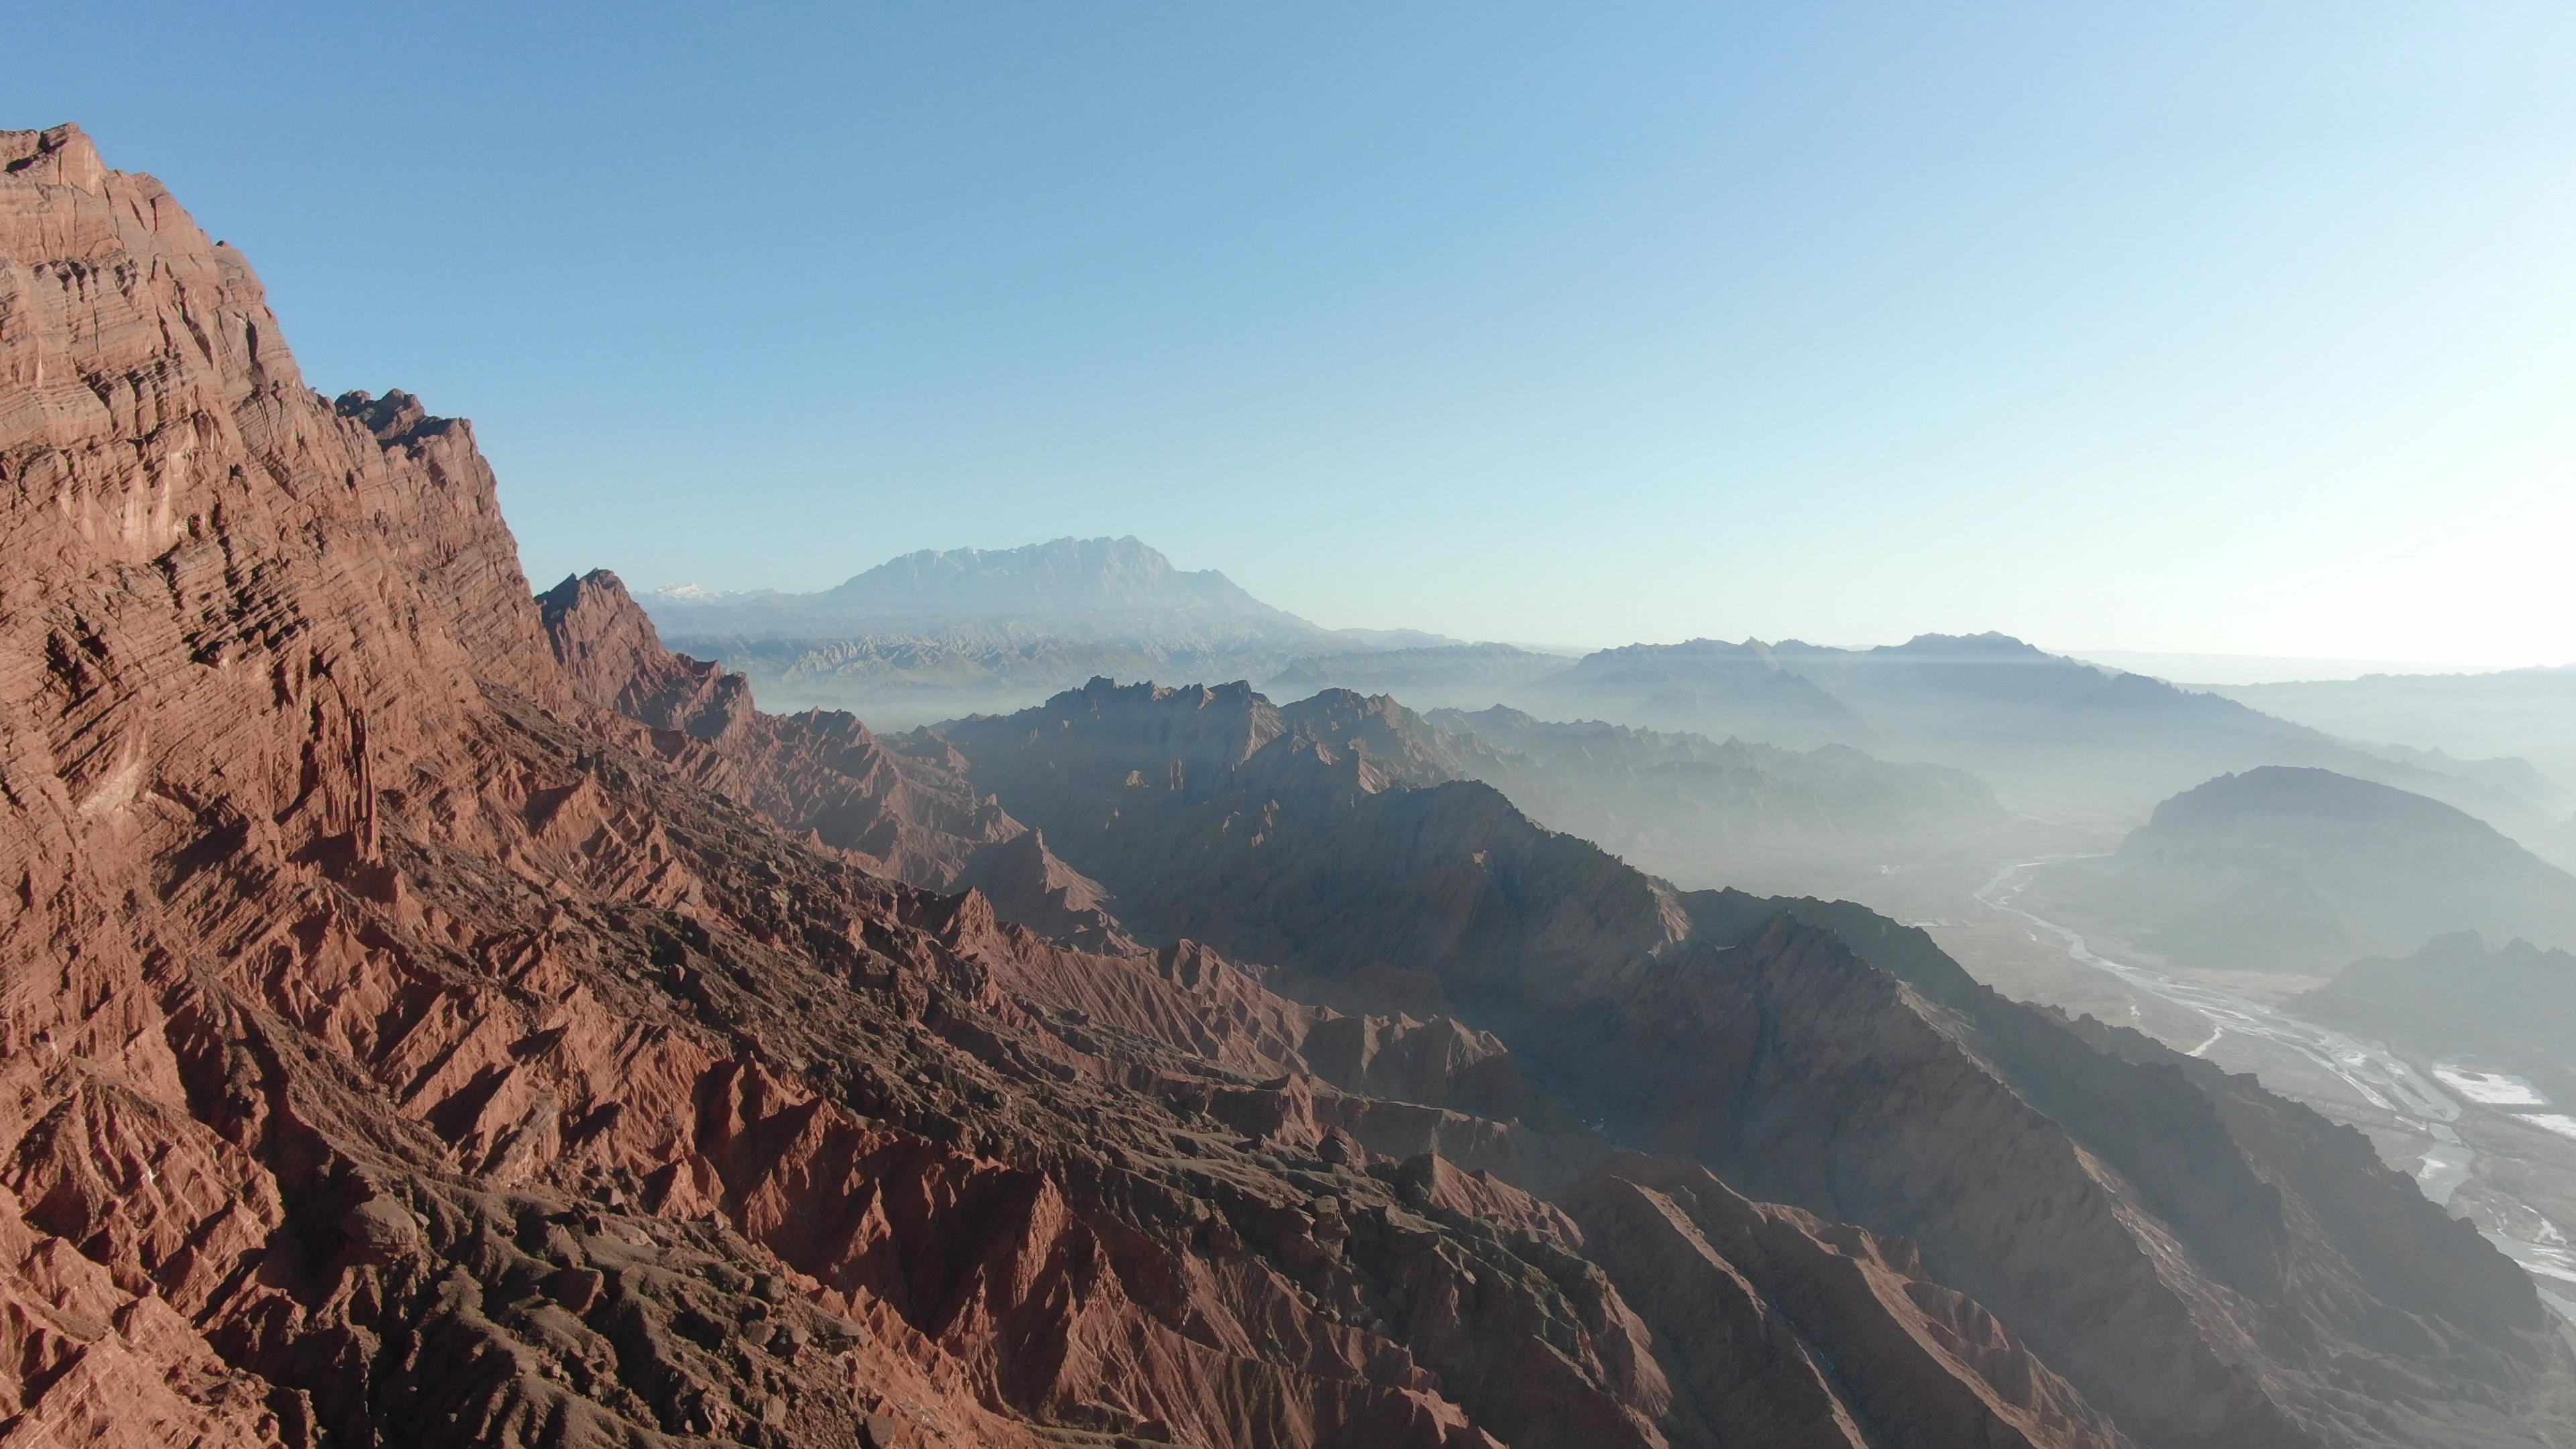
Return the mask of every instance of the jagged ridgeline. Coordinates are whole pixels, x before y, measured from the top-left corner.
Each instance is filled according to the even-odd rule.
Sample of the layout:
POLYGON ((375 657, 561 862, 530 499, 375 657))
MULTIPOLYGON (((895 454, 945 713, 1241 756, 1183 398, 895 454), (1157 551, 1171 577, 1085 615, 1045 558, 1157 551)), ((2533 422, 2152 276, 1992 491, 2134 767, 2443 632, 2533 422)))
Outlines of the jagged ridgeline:
POLYGON ((1923 937, 1851 908, 1674 890, 1524 816, 1421 746, 1431 726, 1384 700, 1333 692, 1284 708, 1247 689, 1083 688, 1021 715, 884 739, 844 715, 764 716, 740 678, 670 653, 612 577, 531 595, 470 429, 399 393, 326 399, 306 386, 252 273, 147 176, 111 171, 67 128, 0 134, 0 728, 0 1306, 0 1437, 27 1444, 1594 1446, 2466 1446, 2564 1442, 2576 1372, 2527 1280, 2341 1128, 2143 1039, 2006 1002, 1972 984, 1923 937))

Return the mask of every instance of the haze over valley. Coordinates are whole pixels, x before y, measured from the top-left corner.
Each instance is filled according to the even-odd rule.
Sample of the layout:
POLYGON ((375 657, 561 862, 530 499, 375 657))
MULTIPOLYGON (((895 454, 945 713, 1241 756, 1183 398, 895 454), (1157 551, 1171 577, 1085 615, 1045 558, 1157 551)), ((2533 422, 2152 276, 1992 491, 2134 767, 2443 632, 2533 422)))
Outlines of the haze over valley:
MULTIPOLYGON (((1709 639, 1564 654, 1403 631, 1325 631, 1260 603, 1216 571, 1185 573, 1132 537, 906 556, 820 596, 647 594, 644 601, 675 645, 747 671, 756 694, 797 706, 844 706, 907 726, 938 748, 1112 686, 1226 685, 1279 716, 1291 737, 1352 711, 1373 723, 1347 746, 1395 781, 1489 783, 1535 823, 1587 839, 1678 887, 1853 901, 1921 925, 1972 973, 2010 993, 2141 1030, 2173 1049, 2242 1069, 2372 1134, 2390 1160, 2511 1243, 2551 1243, 2543 1202, 2576 1206, 2576 1157, 2535 1123, 2566 1088, 2513 1111, 2441 1084, 2478 1066, 2560 1080, 2542 1048, 2501 1049, 2492 1033, 2389 1033, 2390 1008, 2351 1008, 2344 968, 2482 941, 2517 961, 2576 941, 2576 790, 2526 756, 2451 753, 2475 738, 2547 744, 2546 732, 2348 735, 2263 710, 2257 700, 2333 695, 2333 683, 2199 688, 2054 654, 2002 635, 1926 636, 1871 650, 1709 639), (2387 1051, 2385 1077, 2444 1109, 2405 1113, 2400 1088, 2352 1078, 2329 1042, 2358 1023, 2387 1051)), ((2554 673, 2372 678, 2349 689, 2519 696, 2554 673)), ((2507 1017, 2549 972, 2546 964, 2470 991, 2507 1017)), ((2542 1256, 2544 1276, 2576 1261, 2542 1256)))

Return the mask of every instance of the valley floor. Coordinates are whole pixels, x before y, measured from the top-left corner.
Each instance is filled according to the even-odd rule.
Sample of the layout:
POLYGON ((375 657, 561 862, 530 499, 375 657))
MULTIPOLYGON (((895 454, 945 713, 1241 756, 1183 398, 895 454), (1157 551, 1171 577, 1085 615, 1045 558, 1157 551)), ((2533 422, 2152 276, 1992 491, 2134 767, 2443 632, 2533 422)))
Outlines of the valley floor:
POLYGON ((2576 1328, 2576 1247, 2564 1225, 2576 1218, 2576 1123, 2525 1083, 2493 1079, 2454 1063, 2419 1061, 2386 1045, 2303 1020, 2275 1004, 2318 982, 2306 976, 2187 972, 2119 943, 2098 942, 2037 912, 2022 897, 2033 869, 2062 855, 1999 863, 1959 917, 1916 920, 1962 965, 1998 990, 2134 1028, 2234 1072, 2254 1073, 2265 1085, 2367 1135, 2385 1162, 2414 1178, 2427 1197, 2477 1225, 2489 1241, 2532 1274, 2543 1298, 2576 1328))

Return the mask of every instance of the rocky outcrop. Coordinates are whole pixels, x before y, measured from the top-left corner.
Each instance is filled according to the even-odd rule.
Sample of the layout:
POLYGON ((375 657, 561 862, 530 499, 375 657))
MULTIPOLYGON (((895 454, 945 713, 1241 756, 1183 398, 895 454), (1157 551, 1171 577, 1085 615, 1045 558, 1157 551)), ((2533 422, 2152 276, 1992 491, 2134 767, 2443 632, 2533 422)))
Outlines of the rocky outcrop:
MULTIPOLYGON (((936 894, 891 878, 969 840, 1045 861, 1033 834, 956 828, 1008 817, 899 761, 851 720, 763 717, 722 674, 663 654, 600 578, 532 599, 468 428, 399 393, 325 400, 305 388, 251 273, 147 177, 108 171, 71 130, 0 136, 0 756, 0 1323, 0 1437, 17 1444, 748 1445, 1660 1446, 1745 1441, 1769 1421, 1759 1400, 1702 1401, 1676 1373, 1699 1360, 1656 1336, 1564 1216, 1504 1179, 1587 1172, 1607 1155, 1486 1036, 1447 1020, 1338 1018, 1197 944, 1076 952, 1002 918, 995 893, 936 894), (1487 1176, 1390 1150, 1424 1140, 1495 1158, 1487 1176)), ((1387 779, 1367 753, 1303 734, 1280 778, 1318 769, 1317 798, 1361 798, 1387 779)), ((1042 873, 1038 898, 1075 912, 1080 881, 1042 873)))
POLYGON ((886 874, 938 888, 955 884, 977 849, 1023 834, 1026 828, 933 762, 890 753, 855 717, 835 711, 775 717, 757 711, 747 679, 664 648, 653 625, 613 573, 599 571, 565 581, 537 599, 553 654, 586 702, 651 728, 663 756, 786 826, 862 856, 886 874))
MULTIPOLYGON (((613 573, 603 570, 568 579, 537 598, 549 645, 567 680, 585 703, 661 731, 671 731, 697 741, 724 742, 763 731, 746 678, 665 649, 653 624, 613 573)), ((834 822, 853 838, 865 831, 846 828, 851 822, 834 822)))

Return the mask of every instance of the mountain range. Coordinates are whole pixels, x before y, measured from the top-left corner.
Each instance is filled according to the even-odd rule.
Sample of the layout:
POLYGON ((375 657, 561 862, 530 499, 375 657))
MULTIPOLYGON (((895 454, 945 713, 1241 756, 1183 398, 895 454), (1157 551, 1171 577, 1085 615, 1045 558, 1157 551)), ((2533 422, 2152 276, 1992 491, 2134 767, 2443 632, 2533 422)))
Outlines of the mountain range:
MULTIPOLYGON (((2062 1297, 2041 1240, 2003 1225, 2109 1198, 2127 1204, 2107 1219, 2046 1234, 2086 1262, 2131 1261, 2111 1223, 2132 1210, 2169 1224, 2212 1280, 2171 1290, 2176 1331, 2201 1293, 2271 1301, 2306 1274, 2292 1231, 2265 1227, 2290 1182, 2229 1176, 2286 1120, 2228 1144, 2195 1135, 2254 1105, 2215 1106, 2201 1094, 2228 1080, 2147 1042, 2010 1004, 1968 981, 1924 936, 1856 909, 1670 890, 1582 841, 1536 827, 1487 786, 1428 773, 1383 709, 1345 694, 1280 708, 1241 686, 1171 690, 1100 682, 1021 715, 961 722, 938 731, 979 785, 1071 850, 1073 863, 1117 893, 1127 920, 1149 936, 1187 937, 1286 967, 1290 989, 1353 1009, 1453 1015, 1497 1035, 1586 1120, 1649 1150, 1698 1162, 1744 1190, 1904 1237, 2008 1322, 2050 1325, 2040 1351, 2149 1442, 2259 1443, 2287 1433, 2232 1391, 2173 1390, 2199 1351, 2130 1320, 2115 1328, 2062 1297), (1945 1116, 2043 1112, 2048 1142, 2085 1145, 2059 1182, 2061 1208, 2007 1207, 1976 1184, 2006 1184, 2015 1196, 2058 1169, 1981 1157, 2013 1138, 1952 1139, 1909 1117, 1912 1102, 1945 1116), (2124 1183, 2081 1185, 2088 1160, 2115 1166, 2124 1183)), ((1546 1182, 1554 1155, 1514 1143, 1523 1180, 1546 1182)))
POLYGON ((1901 645, 1859 649, 1704 640, 1601 651, 1532 688, 1548 711, 1593 710, 1613 720, 1785 743, 1852 745, 1892 758, 1924 760, 1975 771, 2006 795, 2043 808, 2081 808, 2134 817, 2165 796, 2214 775, 2269 765, 2321 766, 2438 796, 2555 847, 2564 796, 2547 780, 2414 755, 2375 752, 2221 697, 2055 655, 2002 634, 1921 636, 1901 645))
POLYGON ((1249 687, 1090 683, 1029 708, 887 737, 835 712, 762 713, 744 675, 674 652, 611 574, 531 591, 471 427, 402 394, 310 390, 254 273, 148 176, 109 170, 77 128, 0 134, 0 833, 0 1349, 0 1438, 31 1445, 1114 1446, 2158 1449, 2528 1445, 2576 1436, 2576 1359, 2526 1276, 2343 1127, 2142 1036, 1998 997, 1913 930, 1848 904, 1674 889, 1457 770, 1505 747, 1446 734, 1387 699, 1333 691, 1279 707, 1249 687))
POLYGON ((2438 797, 2491 821, 2539 851, 2576 863, 2576 795, 2519 759, 2465 759, 2400 744, 2364 746, 2222 696, 2054 655, 2004 635, 1936 636, 1868 649, 1706 639, 1595 650, 1572 659, 1500 643, 1469 644, 1406 631, 1327 631, 1260 602, 1216 571, 1184 572, 1135 538, 1122 538, 907 554, 819 594, 649 595, 645 603, 676 647, 745 672, 765 699, 848 708, 896 728, 974 713, 1006 713, 1091 678, 1255 681, 1282 698, 1333 688, 1393 696, 1416 708, 1512 706, 1546 721, 1592 720, 1808 751, 1830 745, 1971 771, 1991 783, 2017 808, 2134 820, 2162 798, 2212 776, 2269 765, 2317 766, 2438 797))
POLYGON ((1328 638, 1324 630, 1257 600, 1217 570, 1179 571, 1164 555, 1132 538, 1063 539, 1019 548, 926 550, 899 556, 818 594, 766 592, 719 594, 687 588, 661 591, 646 601, 676 629, 686 626, 749 636, 809 634, 885 620, 971 620, 1042 616, 1071 632, 1087 628, 1118 632, 1166 620, 1190 620, 1215 633, 1232 628, 1301 640, 1328 638))

